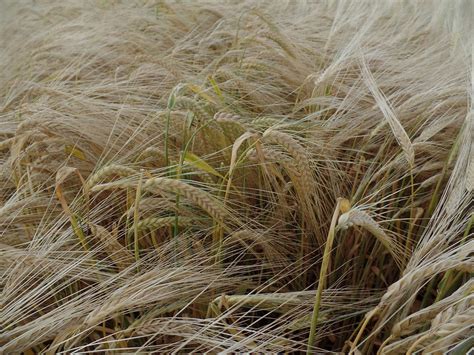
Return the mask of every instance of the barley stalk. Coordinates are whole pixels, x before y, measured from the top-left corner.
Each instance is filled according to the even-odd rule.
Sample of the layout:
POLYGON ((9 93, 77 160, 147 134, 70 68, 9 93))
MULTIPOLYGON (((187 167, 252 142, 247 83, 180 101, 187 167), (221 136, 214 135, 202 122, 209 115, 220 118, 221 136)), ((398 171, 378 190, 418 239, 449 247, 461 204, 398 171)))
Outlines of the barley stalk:
POLYGON ((321 267, 315 301, 311 321, 311 325, 310 332, 308 340, 307 353, 309 354, 313 353, 313 349, 315 341, 316 333, 316 327, 318 323, 318 319, 319 315, 322 296, 322 293, 324 289, 330 260, 330 255, 332 250, 332 246, 335 236, 335 231, 338 218, 340 211, 340 206, 342 199, 339 198, 336 205, 329 229, 328 236, 325 247, 323 257, 323 261, 321 267))

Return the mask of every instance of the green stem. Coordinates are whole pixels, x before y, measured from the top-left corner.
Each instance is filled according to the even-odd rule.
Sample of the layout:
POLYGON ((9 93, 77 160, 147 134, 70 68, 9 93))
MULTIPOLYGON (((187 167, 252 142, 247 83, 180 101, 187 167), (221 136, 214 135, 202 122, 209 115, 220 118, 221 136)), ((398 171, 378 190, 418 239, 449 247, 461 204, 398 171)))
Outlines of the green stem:
POLYGON ((440 178, 438 180, 434 191, 427 211, 426 216, 432 216, 434 210, 438 203, 439 199, 439 194, 441 187, 443 181, 446 176, 448 169, 457 153, 459 146, 460 138, 461 134, 458 134, 455 142, 452 147, 445 165, 443 167, 440 178))
POLYGON ((141 173, 136 192, 135 202, 134 215, 134 255, 137 262, 139 259, 139 233, 138 229, 139 215, 139 203, 141 195, 141 191, 143 176, 143 170, 141 173))
POLYGON ((171 110, 169 108, 167 112, 167 117, 165 129, 164 149, 165 151, 165 163, 168 168, 169 162, 169 130, 171 114, 171 110))
POLYGON ((411 247, 412 235, 413 230, 414 226, 414 215, 415 197, 414 176, 413 171, 413 167, 411 167, 410 170, 410 177, 411 193, 411 197, 410 201, 411 205, 410 210, 410 216, 408 229, 406 242, 405 245, 405 254, 408 255, 411 247))
POLYGON ((307 354, 312 354, 315 341, 316 333, 316 329, 318 321, 323 290, 326 278, 330 260, 330 256, 335 235, 335 228, 338 220, 340 209, 340 203, 342 199, 338 198, 337 202, 331 222, 325 247, 323 257, 317 291, 312 315, 310 332, 308 340, 307 354))
MULTIPOLYGON (((445 274, 440 282, 440 286, 435 302, 437 302, 445 297, 449 291, 453 283, 456 283, 459 279, 463 273, 459 273, 455 278, 454 275, 454 271, 449 269, 445 274), (451 279, 454 277, 454 280, 451 279)), ((474 221, 474 214, 472 214, 470 219, 464 232, 463 237, 460 244, 463 244, 469 234, 471 228, 472 228, 474 221)))

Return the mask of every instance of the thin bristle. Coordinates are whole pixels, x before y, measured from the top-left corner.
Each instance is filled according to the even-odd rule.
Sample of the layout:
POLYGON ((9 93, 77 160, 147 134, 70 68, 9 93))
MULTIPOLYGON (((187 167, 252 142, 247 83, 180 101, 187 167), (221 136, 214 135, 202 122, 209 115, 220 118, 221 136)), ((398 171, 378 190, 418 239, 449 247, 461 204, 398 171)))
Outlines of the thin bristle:
POLYGON ((0 354, 194 353, 328 354, 464 353, 472 342, 474 247, 473 239, 474 145, 472 26, 472 2, 468 0, 384 1, 358 0, 271 1, 232 1, 2 0, 0 6, 0 354))

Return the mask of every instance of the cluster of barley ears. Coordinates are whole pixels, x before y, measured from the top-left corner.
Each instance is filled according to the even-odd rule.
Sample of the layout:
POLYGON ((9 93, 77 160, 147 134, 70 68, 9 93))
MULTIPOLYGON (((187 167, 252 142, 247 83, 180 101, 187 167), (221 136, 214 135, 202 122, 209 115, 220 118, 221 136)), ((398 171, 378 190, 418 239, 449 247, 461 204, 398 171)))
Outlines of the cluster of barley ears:
POLYGON ((157 1, 153 0, 27 1, 0 1, 0 353, 200 353, 207 352, 380 354, 462 352, 473 346, 474 286, 473 228, 474 152, 472 1, 466 0, 414 1, 157 1))

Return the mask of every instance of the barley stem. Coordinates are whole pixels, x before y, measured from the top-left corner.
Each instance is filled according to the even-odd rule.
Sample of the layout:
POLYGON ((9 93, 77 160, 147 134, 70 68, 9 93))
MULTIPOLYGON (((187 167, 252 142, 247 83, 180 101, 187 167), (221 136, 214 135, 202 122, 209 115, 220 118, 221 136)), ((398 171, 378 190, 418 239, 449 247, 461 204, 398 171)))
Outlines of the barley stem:
POLYGON ((340 209, 341 198, 338 198, 334 211, 325 246, 318 284, 314 305, 311 321, 310 332, 308 340, 307 353, 312 355, 314 346, 316 334, 316 327, 317 327, 322 295, 329 265, 330 261, 330 256, 335 235, 335 228, 338 220, 340 209))

